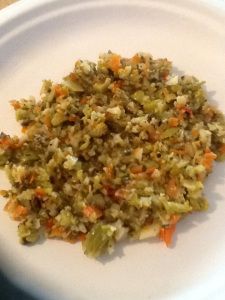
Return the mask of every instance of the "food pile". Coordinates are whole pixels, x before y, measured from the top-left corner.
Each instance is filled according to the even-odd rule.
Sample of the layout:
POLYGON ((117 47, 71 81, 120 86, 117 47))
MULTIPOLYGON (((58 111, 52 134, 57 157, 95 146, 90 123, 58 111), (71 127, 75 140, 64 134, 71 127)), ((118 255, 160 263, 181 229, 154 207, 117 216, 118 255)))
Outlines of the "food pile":
POLYGON ((5 170, 12 186, 11 190, 2 190, 1 194, 8 199, 5 209, 13 219, 19 221, 18 234, 22 243, 33 243, 43 235, 49 238, 59 238, 73 243, 81 239, 85 254, 96 257, 112 250, 115 243, 126 236, 140 240, 158 235, 169 246, 177 222, 186 215, 196 211, 206 210, 209 204, 203 194, 204 180, 211 171, 215 160, 222 160, 225 156, 225 122, 223 114, 208 103, 200 81, 191 76, 179 76, 171 73, 171 62, 166 59, 153 59, 150 55, 142 53, 135 54, 132 58, 125 58, 110 52, 99 56, 98 64, 84 60, 78 60, 73 71, 59 85, 48 80, 44 81, 38 102, 33 98, 10 101, 16 112, 16 117, 22 128, 22 134, 19 138, 2 133, 0 137, 0 164, 5 170))

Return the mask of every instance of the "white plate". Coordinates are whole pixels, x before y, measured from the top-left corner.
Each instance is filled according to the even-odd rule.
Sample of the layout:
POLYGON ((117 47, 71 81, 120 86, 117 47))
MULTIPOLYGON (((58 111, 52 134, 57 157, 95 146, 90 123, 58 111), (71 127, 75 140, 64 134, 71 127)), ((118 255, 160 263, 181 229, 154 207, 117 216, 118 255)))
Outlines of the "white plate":
MULTIPOLYGON (((1 114, 0 129, 11 134, 19 132, 12 110, 8 102, 10 99, 34 95, 38 96, 41 80, 47 78, 58 80, 71 71, 75 60, 79 58, 96 59, 99 53, 110 49, 125 56, 133 55, 137 51, 151 52, 155 57, 166 57, 172 60, 179 71, 195 75, 206 81, 210 99, 215 101, 225 113, 225 4, 222 0, 206 1, 163 0, 153 1, 134 1, 122 0, 118 1, 24 0, 0 12, 0 108, 1 114)), ((207 182, 206 194, 210 200, 211 205, 208 213, 195 214, 181 222, 178 226, 173 249, 168 249, 156 241, 130 244, 126 243, 117 249, 113 256, 97 260, 91 260, 83 255, 80 244, 73 245, 57 241, 47 241, 32 247, 21 246, 18 242, 16 232, 17 224, 9 219, 2 208, 5 201, 1 201, 0 214, 0 255, 1 265, 10 279, 41 299, 85 300, 114 299, 127 300, 184 299, 225 299, 225 240, 224 236, 225 220, 225 200, 224 193, 225 175, 224 164, 218 164, 207 182)), ((1 185, 8 185, 2 176, 1 185)))

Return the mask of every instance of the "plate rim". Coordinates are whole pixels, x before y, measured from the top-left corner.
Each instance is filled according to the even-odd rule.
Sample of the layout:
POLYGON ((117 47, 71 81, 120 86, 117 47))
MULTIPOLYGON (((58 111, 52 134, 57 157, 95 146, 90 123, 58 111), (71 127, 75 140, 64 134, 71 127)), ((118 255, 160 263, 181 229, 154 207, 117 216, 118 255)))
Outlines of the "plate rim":
MULTIPOLYGON (((57 2, 59 3, 60 0, 32 0, 32 2, 29 0, 21 0, 15 3, 14 3, 8 7, 5 8, 0 11, 0 26, 2 27, 7 26, 7 23, 11 21, 16 21, 18 17, 19 17, 25 13, 29 13, 31 11, 46 5, 47 4, 53 4, 57 2)), ((214 9, 218 15, 225 16, 225 1, 221 0, 214 0, 213 4, 212 1, 210 4, 210 0, 200 0, 199 2, 194 4, 199 6, 204 5, 208 9, 214 9), (218 11, 219 8, 222 8, 222 11, 218 11)), ((76 0, 77 3, 92 3, 103 2, 102 0, 80 0, 76 0)), ((195 3, 194 2, 193 0, 186 0, 186 3, 191 4, 195 3)), ((47 296, 47 300, 51 298, 51 295, 45 294, 47 296)), ((181 7, 183 5, 185 1, 180 2, 181 7)), ((123 0, 120 2, 126 2, 128 3, 130 1, 123 0)), ((168 0, 159 0, 163 2, 168 2, 168 0)), ((12 281, 9 276, 9 280, 14 283, 15 283, 13 279, 12 281)), ((29 294, 29 290, 27 287, 26 290, 29 294)), ((107 0, 104 2, 109 2, 111 0, 107 0)), ((173 2, 180 3, 177 0, 173 2)), ((112 3, 112 5, 116 5, 116 1, 115 3, 112 3)), ((133 1, 131 2, 137 3, 137 1, 133 1)), ((152 3, 152 0, 147 1, 152 3)), ((6 271, 5 273, 8 278, 6 271)))

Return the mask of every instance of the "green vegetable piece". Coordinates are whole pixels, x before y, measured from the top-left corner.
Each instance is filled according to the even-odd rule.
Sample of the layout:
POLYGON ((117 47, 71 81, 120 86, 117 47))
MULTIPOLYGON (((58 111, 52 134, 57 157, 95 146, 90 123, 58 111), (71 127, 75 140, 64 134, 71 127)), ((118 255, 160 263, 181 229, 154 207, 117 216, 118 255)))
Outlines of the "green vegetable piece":
POLYGON ((95 91, 101 93, 107 90, 107 89, 111 82, 111 79, 110 78, 106 78, 104 82, 102 83, 95 83, 93 87, 95 91))
POLYGON ((2 149, 0 149, 0 167, 4 166, 7 162, 10 157, 10 151, 5 151, 2 149))
POLYGON ((91 257, 95 258, 107 252, 114 245, 114 241, 116 230, 115 226, 99 223, 101 224, 96 224, 88 234, 84 242, 83 243, 83 249, 85 254, 91 257))
POLYGON ((83 92, 84 90, 82 86, 77 82, 73 81, 68 77, 65 77, 64 80, 64 85, 72 91, 75 92, 83 92))
POLYGON ((21 243, 32 243, 36 242, 39 238, 40 236, 40 232, 39 230, 40 226, 38 222, 34 220, 29 220, 29 219, 19 224, 18 229, 18 233, 20 240, 21 243))
POLYGON ((188 201, 183 202, 185 203, 180 203, 169 201, 163 201, 163 204, 166 210, 169 214, 173 214, 178 213, 178 214, 183 213, 187 213, 191 211, 192 211, 192 207, 190 205, 188 201))
POLYGON ((161 135, 161 139, 166 139, 172 137, 172 136, 177 134, 179 129, 180 128, 168 128, 170 129, 166 129, 161 135))
POLYGON ((132 99, 139 103, 142 103, 144 99, 145 95, 143 91, 139 90, 140 91, 136 91, 131 97, 132 99))
POLYGON ((156 107, 156 102, 154 101, 147 101, 145 102, 143 108, 144 106, 144 112, 146 113, 150 113, 155 111, 156 107))

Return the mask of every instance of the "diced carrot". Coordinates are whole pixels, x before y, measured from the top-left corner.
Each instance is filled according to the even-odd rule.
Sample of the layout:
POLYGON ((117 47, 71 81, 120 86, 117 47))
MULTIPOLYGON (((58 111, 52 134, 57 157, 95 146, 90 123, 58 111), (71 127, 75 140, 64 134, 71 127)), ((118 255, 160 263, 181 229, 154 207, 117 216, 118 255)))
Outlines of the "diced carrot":
POLYGON ((45 125, 49 128, 51 128, 52 124, 51 123, 51 119, 49 114, 46 114, 44 117, 44 121, 43 121, 45 125))
POLYGON ((61 226, 59 226, 52 228, 52 230, 50 232, 49 237, 54 238, 63 238, 63 236, 65 233, 65 228, 61 226))
POLYGON ((123 83, 122 80, 117 80, 119 81, 114 81, 112 87, 112 92, 115 93, 117 89, 120 89, 121 88, 123 83))
POLYGON ((17 205, 12 215, 13 217, 13 219, 18 220, 19 220, 24 217, 28 214, 28 208, 21 205, 17 205))
POLYGON ((172 178, 172 180, 171 178, 166 186, 166 193, 169 197, 173 198, 177 198, 179 194, 180 190, 178 186, 177 185, 176 180, 172 178))
POLYGON ((35 190, 35 193, 36 197, 41 198, 43 198, 46 194, 43 188, 39 187, 38 186, 35 190))
POLYGON ((171 244, 174 231, 175 233, 176 225, 174 224, 172 225, 171 225, 167 227, 161 228, 160 230, 160 234, 159 232, 160 239, 164 241, 167 247, 169 247, 171 244))
POLYGON ((103 184, 103 193, 106 195, 111 198, 111 200, 119 203, 125 198, 127 194, 126 193, 123 189, 116 189, 109 184, 105 184, 104 186, 103 184))
POLYGON ((213 162, 217 157, 217 155, 211 151, 210 152, 206 152, 203 157, 202 163, 208 171, 211 170, 213 162))
POLYGON ((106 173, 106 177, 109 179, 113 178, 113 165, 111 164, 109 165, 108 166, 103 168, 104 172, 106 173))
POLYGON ((80 103, 83 105, 87 103, 88 101, 89 100, 85 97, 84 97, 80 99, 80 103))
POLYGON ((169 71, 164 71, 161 75, 161 76, 163 80, 167 80, 169 73, 169 71))
POLYGON ((69 76, 72 81, 76 81, 77 79, 77 75, 75 73, 71 73, 69 76))
POLYGON ((185 114, 188 114, 189 117, 193 117, 193 112, 191 108, 183 105, 184 104, 176 104, 176 107, 179 111, 178 119, 181 121, 184 118, 185 114))
POLYGON ((97 207, 88 205, 89 206, 86 206, 83 210, 84 217, 85 215, 87 218, 91 218, 92 217, 96 218, 96 219, 101 217, 102 215, 102 211, 98 208, 97 207))
POLYGON ((12 145, 12 141, 10 137, 6 135, 6 136, 1 137, 0 140, 0 146, 2 146, 4 148, 8 148, 12 145))
POLYGON ((23 126, 21 130, 22 133, 26 133, 28 129, 28 126, 23 126))
POLYGON ((105 190, 103 190, 107 196, 114 198, 115 196, 116 189, 111 186, 112 185, 107 184, 103 185, 104 189, 105 190))
POLYGON ((152 175, 156 168, 154 167, 148 167, 145 172, 146 174, 151 175, 152 175))
POLYGON ((192 129, 191 133, 193 137, 197 138, 199 135, 199 131, 195 129, 192 129))
POLYGON ((171 117, 170 119, 169 117, 168 123, 170 127, 177 127, 179 124, 179 119, 175 117, 171 117))
POLYGON ((21 107, 21 103, 20 102, 16 100, 13 100, 9 102, 11 103, 11 104, 15 110, 22 108, 21 107))
POLYGON ((52 218, 50 218, 46 221, 45 226, 47 230, 51 230, 54 224, 54 219, 52 218))
POLYGON ((151 142, 155 142, 155 141, 159 140, 160 136, 159 130, 158 132, 154 127, 155 126, 150 125, 149 127, 148 125, 147 131, 149 135, 149 139, 151 142))
POLYGON ((134 174, 138 174, 143 172, 143 166, 137 165, 138 166, 133 166, 130 168, 130 172, 134 174))
MULTIPOLYGON (((180 110, 178 115, 178 119, 180 123, 183 121, 184 117, 184 115, 182 111, 180 110)), ((177 106, 176 105, 176 107, 177 107, 177 106)))
POLYGON ((225 144, 222 144, 219 149, 219 151, 221 154, 225 154, 225 144))
POLYGON ((68 91, 60 85, 58 84, 57 86, 56 84, 54 88, 56 97, 65 96, 69 95, 68 94, 68 91))
POLYGON ((185 114, 185 113, 189 115, 191 118, 193 116, 193 112, 192 109, 186 106, 183 108, 182 109, 182 113, 185 114))
POLYGON ((79 233, 76 238, 77 238, 77 241, 82 241, 86 239, 86 234, 82 233, 79 233))
POLYGON ((135 54, 131 59, 131 63, 136 64, 142 63, 141 62, 141 57, 137 54, 135 54))
POLYGON ((127 190, 124 188, 120 188, 116 190, 115 193, 115 197, 119 202, 124 199, 126 199, 127 195, 127 190))
POLYGON ((120 63, 121 58, 120 56, 116 54, 112 54, 108 61, 107 65, 109 69, 110 69, 114 72, 117 72, 121 65, 121 61, 120 63))
MULTIPOLYGON (((20 148, 23 144, 23 141, 18 140, 14 140, 10 138, 7 138, 9 139, 5 141, 5 147, 7 148, 16 149, 20 148)), ((0 145, 1 147, 1 143, 0 141, 0 145)))

